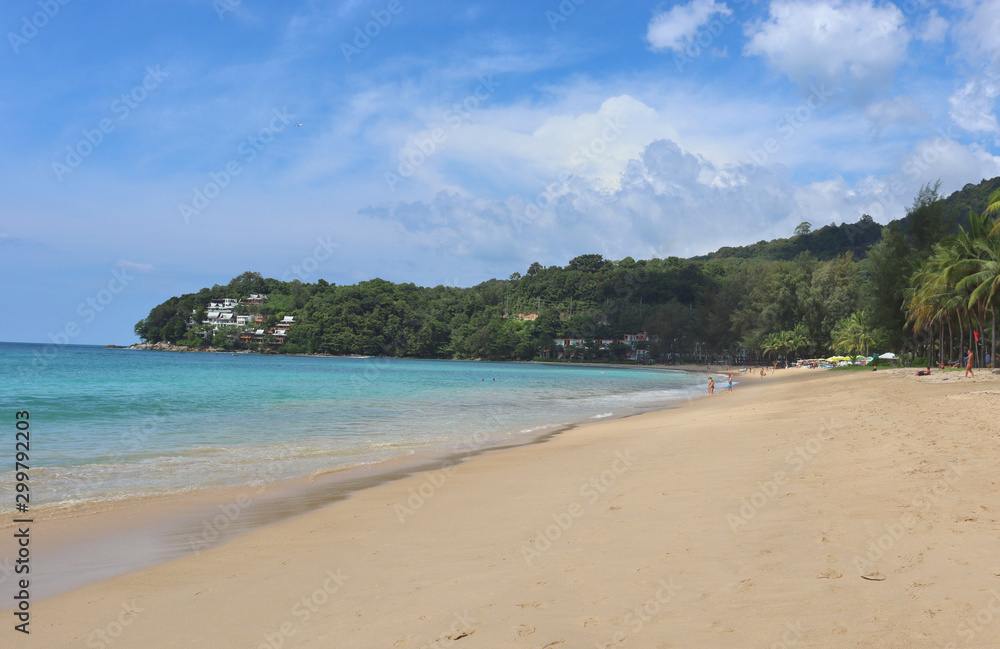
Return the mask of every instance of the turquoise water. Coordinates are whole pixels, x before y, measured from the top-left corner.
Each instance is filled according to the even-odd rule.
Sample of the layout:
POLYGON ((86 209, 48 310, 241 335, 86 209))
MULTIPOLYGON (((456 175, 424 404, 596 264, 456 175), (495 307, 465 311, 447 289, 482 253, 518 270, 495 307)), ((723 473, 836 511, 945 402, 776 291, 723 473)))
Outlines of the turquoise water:
MULTIPOLYGON (((0 405, 9 443, 2 456, 13 457, 14 410, 30 410, 32 506, 37 507, 261 482, 380 462, 422 451, 451 452, 525 440, 558 426, 663 407, 702 392, 702 377, 681 372, 524 364, 366 358, 331 358, 158 352, 91 347, 0 343, 0 405)), ((0 511, 10 511, 14 498, 3 498, 0 511)), ((2 476, 5 486, 14 483, 10 471, 2 476)))

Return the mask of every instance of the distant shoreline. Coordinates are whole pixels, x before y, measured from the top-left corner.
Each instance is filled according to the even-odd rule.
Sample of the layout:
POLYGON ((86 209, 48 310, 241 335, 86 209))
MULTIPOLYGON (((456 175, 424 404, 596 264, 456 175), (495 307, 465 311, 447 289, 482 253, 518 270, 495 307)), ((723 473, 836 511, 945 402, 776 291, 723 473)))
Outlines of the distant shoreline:
POLYGON ((562 367, 580 367, 626 369, 651 369, 696 372, 726 372, 721 365, 705 365, 712 370, 701 370, 702 364, 666 364, 654 363, 648 364, 626 363, 562 362, 557 361, 517 360, 493 360, 478 358, 435 358, 413 357, 374 356, 348 354, 344 355, 317 353, 301 353, 263 352, 247 350, 228 350, 213 348, 191 348, 160 342, 158 343, 135 343, 127 347, 111 345, 103 346, 107 348, 147 351, 161 351, 189 353, 254 354, 254 355, 317 358, 385 358, 413 360, 457 360, 490 363, 521 363, 562 367))

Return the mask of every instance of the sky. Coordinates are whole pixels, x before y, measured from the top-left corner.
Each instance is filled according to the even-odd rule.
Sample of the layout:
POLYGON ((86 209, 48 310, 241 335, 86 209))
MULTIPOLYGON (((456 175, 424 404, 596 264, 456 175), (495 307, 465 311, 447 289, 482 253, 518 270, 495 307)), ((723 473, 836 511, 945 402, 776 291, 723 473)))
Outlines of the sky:
POLYGON ((130 344, 135 323, 166 298, 221 283, 249 269, 277 279, 350 284, 376 277, 427 286, 467 286, 525 271, 532 262, 561 266, 580 254, 599 253, 610 259, 688 256, 791 234, 796 225, 853 222, 866 213, 882 224, 904 215, 922 185, 940 180, 942 195, 1000 174, 1000 1, 758 0, 663 2, 575 0, 524 2, 253 0, 7 0, 0 7, 0 337, 2 341, 89 344, 130 344))

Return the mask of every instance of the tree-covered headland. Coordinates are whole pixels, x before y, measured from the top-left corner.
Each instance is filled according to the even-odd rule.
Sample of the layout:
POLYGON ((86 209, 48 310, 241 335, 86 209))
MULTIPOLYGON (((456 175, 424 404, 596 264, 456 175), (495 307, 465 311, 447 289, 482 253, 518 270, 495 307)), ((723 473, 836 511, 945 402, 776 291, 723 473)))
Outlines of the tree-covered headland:
POLYGON ((904 218, 882 227, 865 214, 855 223, 819 227, 803 222, 790 237, 733 248, 690 259, 610 260, 596 254, 580 255, 563 266, 532 266, 505 279, 493 279, 469 288, 399 284, 377 279, 339 287, 321 279, 314 283, 283 282, 249 271, 224 284, 166 300, 134 327, 143 341, 205 347, 297 353, 433 358, 530 359, 552 354, 555 339, 581 339, 578 358, 618 360, 630 349, 621 343, 600 344, 600 339, 619 341, 627 334, 645 332, 656 338, 645 351, 653 360, 753 362, 891 350, 945 363, 956 360, 970 346, 979 360, 989 352, 995 360, 995 321, 1000 294, 1000 177, 940 198, 937 185, 923 187, 904 218), (242 300, 233 315, 243 315, 244 327, 204 325, 210 303, 227 298, 242 300), (277 336, 275 327, 291 315, 295 324, 277 336), (254 293, 268 296, 263 304, 245 303, 254 293))

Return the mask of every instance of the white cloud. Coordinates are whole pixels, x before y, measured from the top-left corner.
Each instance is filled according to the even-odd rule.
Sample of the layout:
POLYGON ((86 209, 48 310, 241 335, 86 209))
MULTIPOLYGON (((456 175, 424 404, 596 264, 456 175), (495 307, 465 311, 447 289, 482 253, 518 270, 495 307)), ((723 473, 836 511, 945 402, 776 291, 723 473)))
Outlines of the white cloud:
POLYGON ((994 110, 997 98, 1000 93, 1000 81, 994 73, 984 70, 978 75, 968 81, 965 85, 954 92, 949 99, 950 108, 949 113, 953 121, 962 129, 973 132, 1000 133, 1000 125, 994 110))
POLYGON ((973 1, 963 0, 957 4, 965 12, 954 28, 953 39, 957 45, 960 57, 975 67, 975 71, 969 74, 965 83, 955 90, 949 98, 950 109, 949 113, 954 123, 964 130, 974 133, 1000 133, 1000 127, 995 110, 997 98, 1000 94, 1000 17, 1000 0, 973 1))
POLYGON ((536 117, 516 111, 484 109, 475 115, 475 123, 439 120, 409 137, 395 159, 421 161, 420 143, 427 145, 437 127, 440 142, 423 162, 415 165, 411 177, 437 190, 449 186, 455 176, 454 170, 461 169, 460 177, 474 174, 487 179, 503 178, 503 185, 517 187, 541 187, 569 175, 585 179, 604 190, 617 188, 628 162, 639 156, 650 142, 659 137, 676 137, 676 133, 665 118, 651 107, 627 94, 605 99, 596 110, 574 114, 556 112, 528 132, 522 126, 536 117))
POLYGON ((977 183, 984 179, 992 178, 1000 175, 1000 157, 991 154, 977 144, 965 145, 943 135, 937 137, 926 139, 916 143, 911 154, 903 161, 901 168, 904 176, 914 184, 919 185, 940 179, 942 183, 942 193, 946 195, 961 188, 968 183, 977 183))
POLYGON ((713 0, 693 0, 685 5, 676 5, 669 10, 655 15, 648 26, 646 38, 654 50, 672 50, 682 52, 695 37, 700 29, 708 23, 715 15, 731 16, 732 12, 724 2, 720 3, 713 0))
POLYGON ((610 258, 699 255, 725 245, 743 245, 757 240, 790 235, 796 224, 806 220, 819 224, 857 220, 862 213, 877 211, 886 219, 900 217, 919 186, 917 178, 906 178, 880 211, 871 208, 887 190, 888 182, 862 181, 855 186, 836 175, 827 181, 798 185, 781 168, 757 167, 746 164, 719 164, 691 152, 666 138, 649 143, 626 167, 616 188, 601 187, 596 179, 577 176, 545 191, 492 200, 471 197, 455 192, 440 192, 432 200, 381 206, 364 212, 372 231, 387 233, 384 245, 396 255, 434 255, 444 267, 461 268, 465 259, 481 260, 483 272, 501 275, 536 261, 562 264, 580 253, 595 252, 610 258), (397 239, 412 248, 409 253, 395 247, 397 239))
POLYGON ((992 59, 1000 54, 1000 0, 962 0, 956 4, 965 9, 964 20, 959 21, 955 28, 954 40, 965 57, 972 61, 978 62, 985 58, 992 59))
POLYGON ((949 22, 938 14, 936 9, 932 9, 921 30, 918 37, 920 41, 931 43, 943 43, 950 27, 949 22))
POLYGON ((908 95, 901 95, 887 100, 868 105, 865 109, 866 116, 871 120, 873 129, 876 133, 889 126, 896 125, 910 125, 922 123, 928 121, 929 117, 912 96, 908 95))
POLYGON ((904 25, 904 17, 898 8, 890 4, 878 7, 870 0, 830 0, 815 2, 800 0, 776 0, 771 4, 769 19, 748 28, 749 43, 745 47, 744 54, 765 57, 773 68, 803 86, 817 81, 858 90, 872 89, 887 82, 905 56, 910 36, 904 25))

